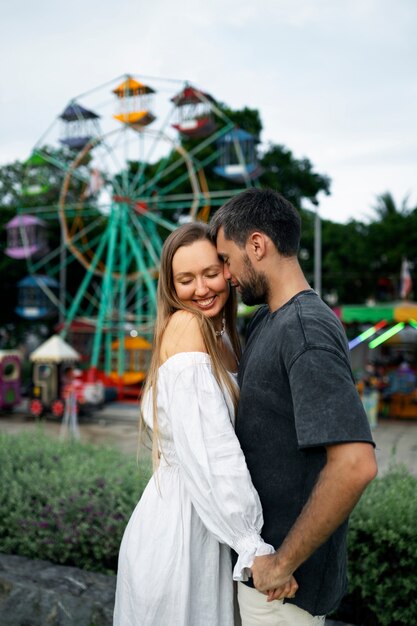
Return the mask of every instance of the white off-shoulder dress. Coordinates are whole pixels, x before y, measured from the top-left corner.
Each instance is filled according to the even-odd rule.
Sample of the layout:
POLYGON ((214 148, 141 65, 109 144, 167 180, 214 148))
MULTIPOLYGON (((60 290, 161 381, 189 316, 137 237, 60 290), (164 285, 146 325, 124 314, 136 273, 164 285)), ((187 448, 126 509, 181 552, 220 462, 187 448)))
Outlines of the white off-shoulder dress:
MULTIPOLYGON (((234 580, 245 580, 255 555, 272 553, 273 549, 260 538, 263 519, 259 497, 253 486, 233 425, 233 409, 229 397, 222 392, 213 375, 209 355, 199 352, 186 352, 173 355, 159 368, 157 402, 162 457, 160 466, 149 482, 127 525, 120 548, 114 616, 114 626, 234 626, 233 585, 230 546, 238 553, 238 559, 233 571, 234 580)), ((149 396, 143 399, 143 410, 146 423, 152 425, 152 407, 149 396)))

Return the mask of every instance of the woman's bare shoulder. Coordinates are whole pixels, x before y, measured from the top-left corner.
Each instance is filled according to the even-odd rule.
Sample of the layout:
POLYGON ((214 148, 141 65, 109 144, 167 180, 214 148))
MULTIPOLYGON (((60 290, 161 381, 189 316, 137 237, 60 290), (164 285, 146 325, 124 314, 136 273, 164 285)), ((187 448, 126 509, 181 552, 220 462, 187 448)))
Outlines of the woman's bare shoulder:
POLYGON ((172 315, 165 330, 162 340, 161 349, 161 361, 163 362, 175 354, 182 352, 207 352, 203 337, 197 317, 190 312, 183 310, 179 310, 172 315))

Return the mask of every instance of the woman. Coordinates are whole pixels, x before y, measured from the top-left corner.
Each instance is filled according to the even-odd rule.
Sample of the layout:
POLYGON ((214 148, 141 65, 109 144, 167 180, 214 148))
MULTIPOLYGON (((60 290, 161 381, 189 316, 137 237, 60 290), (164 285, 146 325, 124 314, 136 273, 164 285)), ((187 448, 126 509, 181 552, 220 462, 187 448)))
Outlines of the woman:
POLYGON ((181 226, 168 237, 163 247, 158 288, 158 307, 153 356, 142 401, 142 414, 145 424, 152 430, 154 472, 127 526, 120 549, 114 620, 114 626, 234 626, 232 568, 229 545, 239 554, 233 572, 234 580, 245 580, 256 555, 273 553, 273 548, 263 542, 259 534, 263 523, 261 507, 233 428, 234 414, 238 393, 234 375, 239 354, 239 342, 235 327, 236 302, 223 275, 223 265, 203 223, 194 223, 181 226))

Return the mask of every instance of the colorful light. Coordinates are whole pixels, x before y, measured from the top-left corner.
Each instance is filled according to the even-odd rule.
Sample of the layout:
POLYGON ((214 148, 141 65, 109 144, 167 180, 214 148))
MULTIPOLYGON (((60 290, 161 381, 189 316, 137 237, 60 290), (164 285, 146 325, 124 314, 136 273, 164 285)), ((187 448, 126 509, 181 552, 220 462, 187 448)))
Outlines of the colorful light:
POLYGON ((391 337, 396 334, 404 328, 405 324, 403 321, 397 324, 369 343, 369 348, 372 349, 376 348, 379 345, 383 343, 391 337))
POLYGON ((349 349, 351 350, 358 345, 373 335, 387 324, 387 321, 383 320, 382 321, 373 326, 362 333, 355 338, 349 341, 349 349))

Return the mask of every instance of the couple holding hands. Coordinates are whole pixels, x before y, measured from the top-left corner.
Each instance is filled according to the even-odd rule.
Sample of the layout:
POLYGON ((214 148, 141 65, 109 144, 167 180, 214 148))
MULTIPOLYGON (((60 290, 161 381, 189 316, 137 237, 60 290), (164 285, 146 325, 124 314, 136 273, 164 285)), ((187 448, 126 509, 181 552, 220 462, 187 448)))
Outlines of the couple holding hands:
POLYGON ((324 624, 326 614, 335 609, 346 591, 346 541, 348 516, 377 470, 372 437, 364 409, 355 387, 344 329, 334 314, 309 286, 297 260, 301 226, 299 214, 290 202, 272 190, 251 188, 231 199, 216 212, 209 226, 199 222, 181 226, 167 238, 162 251, 153 355, 142 400, 142 419, 152 434, 154 472, 126 528, 120 550, 113 626, 312 626, 324 624), (250 322, 242 354, 236 326, 237 290, 247 305, 262 304, 250 322))

